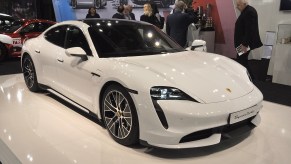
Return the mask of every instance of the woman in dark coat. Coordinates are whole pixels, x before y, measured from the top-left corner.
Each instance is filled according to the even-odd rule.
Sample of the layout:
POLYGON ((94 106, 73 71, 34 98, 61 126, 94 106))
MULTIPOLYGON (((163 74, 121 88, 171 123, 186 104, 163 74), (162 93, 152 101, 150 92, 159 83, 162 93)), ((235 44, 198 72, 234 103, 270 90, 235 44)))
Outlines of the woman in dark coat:
POLYGON ((140 16, 140 21, 142 21, 150 23, 160 28, 161 26, 160 22, 159 21, 155 15, 154 16, 153 11, 151 5, 149 3, 145 3, 147 4, 144 4, 144 14, 140 16))
POLYGON ((88 10, 88 15, 87 13, 86 18, 100 18, 100 16, 96 11, 95 7, 90 7, 88 10))

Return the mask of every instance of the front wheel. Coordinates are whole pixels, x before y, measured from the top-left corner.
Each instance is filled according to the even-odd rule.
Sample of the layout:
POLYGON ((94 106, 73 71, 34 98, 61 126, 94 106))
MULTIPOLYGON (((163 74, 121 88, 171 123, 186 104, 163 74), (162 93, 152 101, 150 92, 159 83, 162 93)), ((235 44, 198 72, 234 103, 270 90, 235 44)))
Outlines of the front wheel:
POLYGON ((139 136, 139 129, 138 118, 134 103, 131 97, 124 87, 117 85, 110 85, 105 91, 103 95, 102 102, 102 118, 107 129, 112 138, 117 142, 123 145, 129 146, 137 143, 139 136))
POLYGON ((28 55, 24 57, 22 61, 22 65, 24 78, 26 85, 30 91, 35 92, 37 92, 39 89, 38 81, 37 80, 37 76, 36 74, 34 65, 32 60, 30 56, 29 57, 28 55))
POLYGON ((95 5, 96 8, 101 8, 101 0, 96 0, 95 5))
POLYGON ((5 59, 7 55, 7 50, 5 46, 6 45, 4 45, 0 43, 0 61, 6 60, 5 59))
POLYGON ((77 6, 77 0, 71 0, 71 3, 70 3, 73 9, 74 7, 74 10, 77 6))

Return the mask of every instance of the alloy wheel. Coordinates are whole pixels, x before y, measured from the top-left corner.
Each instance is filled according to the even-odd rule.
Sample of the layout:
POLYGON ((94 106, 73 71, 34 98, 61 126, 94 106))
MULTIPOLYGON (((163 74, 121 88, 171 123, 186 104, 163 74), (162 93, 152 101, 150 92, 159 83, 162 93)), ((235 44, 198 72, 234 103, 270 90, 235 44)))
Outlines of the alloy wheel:
POLYGON ((32 61, 28 58, 25 58, 23 64, 23 72, 25 81, 28 88, 32 88, 34 84, 35 80, 35 73, 32 61))
POLYGON ((104 118, 107 128, 111 134, 115 137, 119 139, 124 139, 130 134, 132 127, 132 112, 129 103, 127 99, 121 92, 114 90, 113 90, 107 94, 103 103, 104 108, 103 113, 104 118))

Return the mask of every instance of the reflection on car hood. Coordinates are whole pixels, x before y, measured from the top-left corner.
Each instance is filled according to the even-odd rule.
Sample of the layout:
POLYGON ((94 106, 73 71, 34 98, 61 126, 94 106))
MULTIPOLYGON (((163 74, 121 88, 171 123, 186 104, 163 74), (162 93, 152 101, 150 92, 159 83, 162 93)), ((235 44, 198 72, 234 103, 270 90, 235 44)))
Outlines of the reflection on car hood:
POLYGON ((161 80, 157 83, 152 85, 159 85, 163 84, 162 81, 168 81, 163 85, 173 85, 170 87, 175 87, 180 89, 194 98, 198 99, 206 103, 210 103, 224 101, 237 98, 247 94, 253 90, 253 84, 249 80, 244 70, 238 64, 223 56, 193 51, 185 51, 180 53, 141 57, 136 57, 126 58, 123 62, 134 65, 137 67, 145 68, 157 76, 161 76, 163 80, 161 80))
POLYGON ((7 44, 12 44, 13 40, 9 35, 4 34, 0 34, 0 42, 7 44))

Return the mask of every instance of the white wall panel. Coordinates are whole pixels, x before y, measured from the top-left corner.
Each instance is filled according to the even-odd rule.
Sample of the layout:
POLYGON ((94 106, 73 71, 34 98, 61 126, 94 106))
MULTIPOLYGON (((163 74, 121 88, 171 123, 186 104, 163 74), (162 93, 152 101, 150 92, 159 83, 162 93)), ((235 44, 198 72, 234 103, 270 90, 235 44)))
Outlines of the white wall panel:
MULTIPOLYGON (((290 23, 291 25, 291 11, 279 11, 280 1, 281 0, 249 0, 249 4, 254 7, 257 11, 259 19, 259 29, 262 42, 264 42, 266 34, 266 31, 278 31, 278 24, 286 24, 290 23)), ((239 13, 236 8, 236 10, 236 13, 238 17, 239 13)), ((235 2, 236 0, 232 0, 235 2)), ((234 8, 235 7, 235 3, 234 4, 234 8)))

